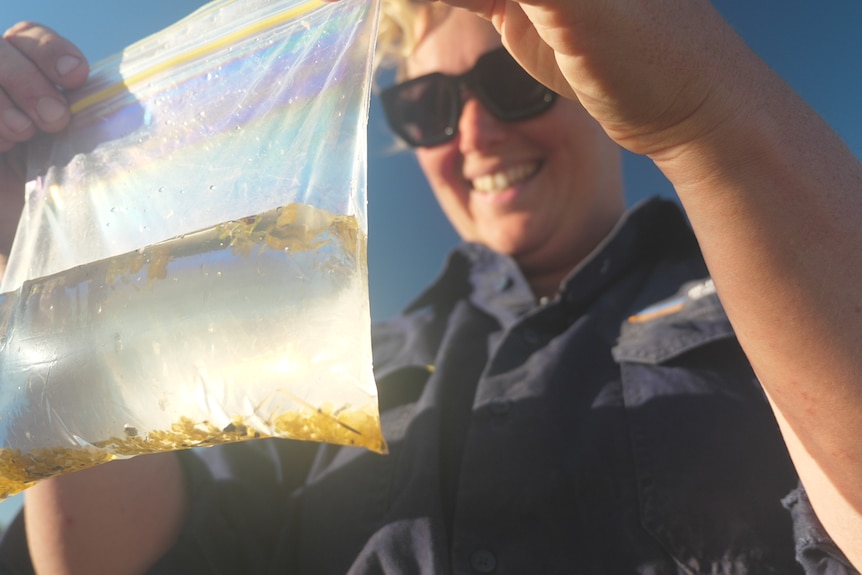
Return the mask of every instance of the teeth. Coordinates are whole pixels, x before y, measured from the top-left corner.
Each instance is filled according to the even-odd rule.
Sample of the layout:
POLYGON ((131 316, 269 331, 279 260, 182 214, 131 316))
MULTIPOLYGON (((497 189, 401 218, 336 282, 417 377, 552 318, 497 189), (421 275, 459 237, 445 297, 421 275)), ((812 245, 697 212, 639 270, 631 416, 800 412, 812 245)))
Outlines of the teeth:
POLYGON ((538 167, 537 163, 530 164, 523 164, 495 173, 486 175, 476 178, 473 182, 473 186, 475 190, 485 193, 494 193, 502 191, 534 174, 538 167))

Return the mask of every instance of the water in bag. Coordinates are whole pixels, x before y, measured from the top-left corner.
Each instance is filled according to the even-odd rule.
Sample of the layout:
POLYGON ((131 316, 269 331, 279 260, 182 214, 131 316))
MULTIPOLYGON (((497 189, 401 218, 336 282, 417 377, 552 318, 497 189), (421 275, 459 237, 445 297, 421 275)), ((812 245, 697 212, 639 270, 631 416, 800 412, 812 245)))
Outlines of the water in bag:
POLYGON ((361 446, 384 453, 372 373, 366 260, 365 133, 376 4, 358 0, 337 3, 225 0, 211 3, 183 21, 127 49, 122 57, 96 66, 87 87, 72 95, 73 123, 61 136, 36 141, 29 151, 27 200, 0 299, 0 497, 8 496, 43 478, 121 457, 264 437, 287 437, 361 446))

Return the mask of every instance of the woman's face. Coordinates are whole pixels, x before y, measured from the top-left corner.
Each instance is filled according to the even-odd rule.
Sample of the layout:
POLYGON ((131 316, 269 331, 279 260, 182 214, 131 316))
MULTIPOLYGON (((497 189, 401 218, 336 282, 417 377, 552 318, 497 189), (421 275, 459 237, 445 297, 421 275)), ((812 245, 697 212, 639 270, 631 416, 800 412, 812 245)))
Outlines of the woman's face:
MULTIPOLYGON (((435 147, 416 149, 418 160, 442 209, 463 239, 484 244, 494 250, 514 257, 530 281, 532 275, 565 274, 596 246, 618 219, 624 208, 621 179, 620 152, 578 103, 559 98, 550 110, 530 119, 513 123, 502 122, 489 114, 475 98, 467 96, 454 140, 435 147)), ((427 33, 407 63, 406 72, 411 78, 434 72, 460 74, 472 68, 478 57, 501 46, 499 36, 490 24, 463 10, 453 10, 427 33)))

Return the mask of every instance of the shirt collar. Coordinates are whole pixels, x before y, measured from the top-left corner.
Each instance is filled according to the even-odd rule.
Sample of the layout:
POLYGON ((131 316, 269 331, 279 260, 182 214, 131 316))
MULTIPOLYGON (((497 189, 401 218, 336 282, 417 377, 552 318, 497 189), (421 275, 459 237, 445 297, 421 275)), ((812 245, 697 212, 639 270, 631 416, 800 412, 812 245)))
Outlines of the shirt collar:
MULTIPOLYGON (((636 263, 648 258, 652 259, 673 250, 688 253, 698 248, 683 213, 676 203, 666 199, 652 198, 638 204, 624 214, 609 234, 561 283, 559 297, 575 305, 594 298, 611 282, 636 263)), ((449 256, 441 274, 405 311, 409 313, 419 309, 466 296, 476 305, 499 319, 505 326, 536 306, 535 298, 526 280, 513 259, 475 243, 464 243, 455 249, 449 256)))

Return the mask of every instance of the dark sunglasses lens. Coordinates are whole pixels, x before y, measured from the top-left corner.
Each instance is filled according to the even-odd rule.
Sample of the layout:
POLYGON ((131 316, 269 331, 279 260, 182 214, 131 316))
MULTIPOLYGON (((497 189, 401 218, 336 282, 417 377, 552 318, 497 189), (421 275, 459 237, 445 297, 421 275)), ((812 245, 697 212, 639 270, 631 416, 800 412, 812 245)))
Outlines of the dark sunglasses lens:
POLYGON ((512 122, 529 118, 547 110, 556 99, 556 95, 532 78, 503 48, 488 53, 479 58, 474 68, 462 77, 456 78, 437 73, 426 75, 394 86, 382 92, 382 101, 388 122, 393 131, 412 146, 434 146, 450 140, 456 133, 461 110, 460 95, 462 80, 481 101, 488 111, 500 120, 512 122))
POLYGON ((514 121, 530 117, 546 110, 553 102, 556 95, 534 79, 503 49, 488 53, 481 58, 471 74, 473 87, 491 112, 500 119, 506 121, 514 121))
POLYGON ((390 127, 409 144, 413 146, 431 146, 447 140, 453 136, 456 130, 458 102, 457 87, 443 75, 433 74, 397 85, 385 91, 382 95, 383 104, 390 127))

